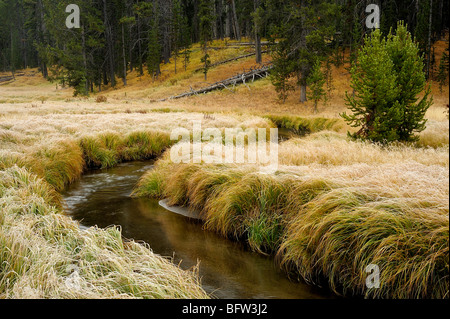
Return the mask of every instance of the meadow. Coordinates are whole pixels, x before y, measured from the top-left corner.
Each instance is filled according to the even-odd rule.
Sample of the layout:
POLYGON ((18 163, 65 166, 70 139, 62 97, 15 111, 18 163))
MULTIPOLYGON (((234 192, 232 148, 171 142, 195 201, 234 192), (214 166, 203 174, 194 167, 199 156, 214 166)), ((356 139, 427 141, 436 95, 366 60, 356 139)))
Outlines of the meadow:
MULTIPOLYGON (((49 83, 33 70, 25 70, 26 75, 0 88, 0 298, 207 298, 195 269, 184 271, 168 259, 152 253, 151 247, 123 239, 119 228, 83 230, 64 213, 59 192, 78 179, 87 169, 112 167, 121 162, 159 158, 154 168, 143 176, 136 188, 133 196, 169 199, 169 204, 186 207, 201 214, 205 229, 245 243, 254 251, 273 256, 275 262, 292 278, 327 287, 340 295, 373 298, 448 298, 449 274, 449 161, 448 84, 442 92, 433 84, 434 104, 427 113, 427 128, 416 143, 385 146, 351 140, 346 133, 351 130, 338 115, 345 110, 344 94, 349 88, 349 75, 345 65, 333 69, 335 88, 328 105, 320 105, 320 114, 314 114, 311 102, 299 104, 296 90, 283 105, 279 102, 269 78, 235 88, 235 92, 225 90, 175 101, 153 101, 205 85, 202 73, 197 71, 200 50, 194 46, 191 66, 175 73, 173 62, 162 66, 162 76, 157 80, 131 72, 127 87, 106 88, 88 98, 72 97, 72 90, 49 83), (260 174, 254 165, 173 164, 169 159, 170 133, 176 127, 191 128, 193 120, 202 121, 202 127, 227 128, 279 127, 291 132, 294 137, 281 143, 279 151, 279 171, 273 175, 260 174), (381 268, 381 288, 367 289, 365 268, 371 263, 381 268)), ((208 82, 214 82, 256 65, 251 57, 214 68, 210 71, 208 82)), ((246 53, 244 49, 229 48, 211 52, 212 63, 246 53)))

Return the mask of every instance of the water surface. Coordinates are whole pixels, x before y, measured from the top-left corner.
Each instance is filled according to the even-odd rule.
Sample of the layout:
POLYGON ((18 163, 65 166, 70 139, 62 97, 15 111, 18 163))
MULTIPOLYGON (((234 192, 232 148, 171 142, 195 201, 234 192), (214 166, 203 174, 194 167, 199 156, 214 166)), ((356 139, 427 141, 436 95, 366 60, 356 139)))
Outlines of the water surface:
POLYGON ((97 226, 103 228, 114 225, 121 226, 124 237, 148 243, 154 252, 163 256, 170 257, 184 269, 188 269, 200 262, 200 274, 204 290, 218 298, 233 299, 264 299, 268 298, 289 299, 311 299, 332 297, 325 291, 299 282, 291 282, 283 272, 277 268, 272 257, 266 257, 250 251, 241 243, 230 241, 204 229, 199 221, 174 213, 160 206, 158 201, 149 199, 132 199, 130 195, 139 178, 152 167, 150 162, 134 162, 120 165, 116 168, 89 172, 78 182, 70 186, 64 193, 67 214, 79 221, 83 227, 97 226))

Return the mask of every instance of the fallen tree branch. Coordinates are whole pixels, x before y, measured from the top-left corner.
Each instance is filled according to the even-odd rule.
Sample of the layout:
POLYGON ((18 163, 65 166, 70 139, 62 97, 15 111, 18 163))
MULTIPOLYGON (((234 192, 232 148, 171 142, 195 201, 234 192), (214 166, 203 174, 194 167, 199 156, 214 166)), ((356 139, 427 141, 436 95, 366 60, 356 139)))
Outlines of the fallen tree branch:
POLYGON ((191 86, 191 91, 183 93, 178 95, 172 96, 168 98, 157 100, 157 102, 162 102, 170 100, 178 99, 187 97, 195 95, 204 94, 215 90, 219 90, 225 88, 233 92, 235 89, 236 85, 243 83, 250 91, 250 87, 245 82, 250 79, 254 81, 256 77, 263 78, 267 77, 272 66, 273 65, 264 65, 260 68, 251 70, 235 76, 215 83, 203 88, 197 90, 193 90, 191 86), (233 85, 233 90, 231 90, 227 87, 230 86, 233 85))
MULTIPOLYGON (((232 62, 242 59, 254 56, 257 54, 254 52, 252 53, 251 53, 233 58, 232 58, 215 63, 211 64, 209 68, 217 67, 218 66, 232 62)), ((199 72, 204 70, 204 68, 199 68, 194 71, 195 72, 199 72)), ((266 50, 261 52, 263 53, 262 54, 269 52, 266 50)))

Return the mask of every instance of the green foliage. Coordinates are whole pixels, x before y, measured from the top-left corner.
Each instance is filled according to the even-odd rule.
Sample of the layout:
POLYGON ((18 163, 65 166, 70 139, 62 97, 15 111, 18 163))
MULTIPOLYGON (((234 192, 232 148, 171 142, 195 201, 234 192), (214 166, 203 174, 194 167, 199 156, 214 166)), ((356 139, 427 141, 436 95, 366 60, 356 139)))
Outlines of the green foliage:
POLYGON ((335 23, 336 19, 339 14, 340 6, 333 1, 322 0, 318 1, 313 1, 309 0, 298 3, 298 1, 283 1, 281 4, 276 1, 269 0, 268 5, 271 10, 275 10, 275 15, 279 18, 272 22, 270 30, 272 41, 279 40, 272 52, 272 57, 274 68, 272 80, 279 94, 280 100, 285 101, 289 93, 293 88, 289 83, 289 78, 293 76, 297 76, 299 84, 304 88, 306 87, 308 78, 315 63, 317 58, 321 58, 328 54, 330 50, 328 45, 332 40, 335 34, 335 23))
POLYGON ((154 20, 149 31, 148 51, 147 60, 147 66, 148 72, 152 77, 157 79, 160 74, 161 52, 162 48, 161 47, 159 31, 159 25, 158 4, 156 1, 153 7, 147 9, 151 11, 150 17, 154 20))
POLYGON ((201 43, 203 50, 203 57, 200 59, 204 66, 203 68, 203 72, 205 76, 205 82, 207 78, 207 74, 211 64, 209 57, 208 50, 208 43, 212 38, 212 27, 214 19, 213 15, 212 6, 213 4, 211 0, 200 0, 199 7, 199 15, 200 35, 201 43))
POLYGON ((155 23, 153 27, 149 33, 149 45, 148 50, 147 65, 148 73, 154 77, 152 78, 158 78, 160 73, 161 53, 161 48, 159 40, 157 24, 155 23))
POLYGON ((437 80, 439 84, 440 91, 442 94, 443 90, 443 86, 445 86, 447 82, 447 80, 449 73, 449 61, 448 48, 447 46, 446 52, 443 52, 438 69, 437 80))
POLYGON ((295 134, 300 136, 304 136, 312 133, 316 133, 322 131, 339 131, 342 127, 343 121, 339 119, 333 118, 313 117, 315 118, 305 118, 294 116, 284 116, 268 115, 270 116, 265 116, 279 128, 288 130, 295 134))
POLYGON ((413 141, 417 139, 414 134, 424 130, 426 122, 424 118, 426 112, 432 103, 430 88, 425 89, 426 81, 423 70, 424 66, 422 57, 420 57, 418 45, 413 40, 403 23, 399 23, 395 35, 390 33, 387 38, 383 37, 381 30, 377 30, 365 39, 365 44, 359 52, 358 59, 351 69, 352 85, 355 95, 346 94, 347 104, 352 112, 350 115, 342 114, 343 118, 353 127, 362 127, 353 137, 366 139, 376 142, 386 143, 394 141, 413 141), (418 95, 425 90, 424 98, 419 101, 418 95))
POLYGON ((307 80, 308 85, 310 88, 310 92, 308 96, 309 99, 314 101, 314 109, 315 113, 318 113, 318 104, 321 100, 325 98, 327 94, 324 88, 327 79, 325 78, 324 74, 321 69, 321 65, 320 60, 317 60, 314 66, 310 75, 307 80))
POLYGON ((272 52, 272 57, 273 67, 270 72, 270 77, 273 84, 278 95, 279 100, 284 103, 289 95, 289 91, 294 90, 294 86, 290 83, 290 79, 295 68, 295 62, 289 59, 289 55, 290 49, 289 45, 287 41, 281 41, 272 52))

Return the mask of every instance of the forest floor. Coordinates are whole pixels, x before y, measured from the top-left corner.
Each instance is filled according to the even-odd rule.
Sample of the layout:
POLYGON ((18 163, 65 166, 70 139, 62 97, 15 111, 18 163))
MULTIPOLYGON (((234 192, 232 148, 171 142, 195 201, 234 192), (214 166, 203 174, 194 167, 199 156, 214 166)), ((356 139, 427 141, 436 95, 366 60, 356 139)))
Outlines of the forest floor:
MULTIPOLYGON (((253 176, 253 167, 197 165, 173 166, 164 155, 154 170, 142 179, 139 192, 142 196, 167 197, 175 204, 183 204, 202 211, 207 218, 206 227, 221 234, 245 240, 256 251, 277 255, 283 264, 311 282, 325 279, 336 292, 349 291, 371 297, 448 297, 449 126, 448 117, 449 91, 448 81, 441 93, 438 84, 432 83, 434 104, 427 113, 427 127, 418 143, 385 147, 351 140, 347 136, 348 127, 338 115, 346 110, 344 93, 350 90, 350 75, 346 64, 333 68, 334 89, 328 105, 319 105, 319 113, 315 114, 311 103, 298 103, 299 92, 294 90, 285 103, 280 103, 269 78, 236 87, 235 91, 223 90, 183 99, 160 102, 156 100, 206 86, 257 66, 254 56, 212 68, 205 83, 203 72, 194 71, 200 67, 200 48, 195 46, 186 72, 179 59, 177 74, 173 61, 162 66, 162 74, 156 81, 146 74, 140 77, 136 70, 128 74, 128 85, 124 87, 119 78, 116 88, 105 88, 89 97, 73 97, 73 90, 47 81, 35 70, 27 70, 13 82, 0 84, 0 209, 0 255, 8 253, 2 247, 15 247, 31 258, 24 261, 9 255, 10 270, 0 269, 0 275, 16 273, 10 279, 0 278, 0 297, 56 297, 73 297, 64 287, 61 271, 53 270, 52 280, 32 278, 44 274, 43 268, 34 269, 33 260, 52 257, 52 263, 39 267, 59 267, 69 259, 76 260, 98 252, 80 252, 75 256, 56 251, 54 242, 41 229, 39 237, 31 228, 42 221, 31 221, 26 217, 31 207, 43 216, 61 210, 58 206, 58 194, 47 197, 38 190, 49 184, 58 191, 78 178, 88 166, 110 167, 121 161, 159 156, 171 145, 167 135, 176 127, 192 128, 192 121, 199 119, 204 127, 229 128, 268 128, 277 125, 288 127, 306 126, 310 134, 305 137, 298 136, 279 144, 279 173, 275 176, 253 176), (366 290, 364 267, 377 262, 382 269, 382 290, 366 290), (40 251, 27 250, 34 241, 47 248, 40 251), (211 192, 210 186, 218 183, 223 191, 211 192), (13 227, 18 221, 24 222, 22 228, 13 227), (249 199, 249 193, 262 195, 249 199), (106 101, 100 102, 99 96, 106 96, 106 101), (238 214, 232 207, 242 207, 238 214)), ((118 242, 117 235, 110 231, 102 239, 121 247, 108 250, 110 255, 122 255, 120 266, 108 264, 107 268, 117 277, 137 280, 137 273, 125 266, 130 260, 144 267, 151 255, 118 242)), ((93 272, 82 274, 86 296, 104 296, 106 290, 113 296, 133 296, 132 291, 112 286, 111 282, 93 272)), ((178 297, 205 297, 190 273, 182 274, 159 260, 155 271, 168 266, 185 287, 195 287, 177 295, 172 289, 166 294, 178 297)), ((222 49, 211 50, 212 63, 249 53, 253 49, 229 47, 218 40, 213 46, 222 49)), ((92 242, 87 236, 98 238, 96 234, 81 234, 69 223, 51 231, 71 233, 69 245, 92 242)), ((136 290, 146 297, 157 283, 145 283, 136 290)), ((436 43, 436 56, 440 57, 448 41, 436 43)), ((264 54, 264 62, 270 61, 270 56, 264 54)), ((92 268, 102 260, 91 261, 92 268)), ((174 288, 179 282, 168 280, 174 288)))

